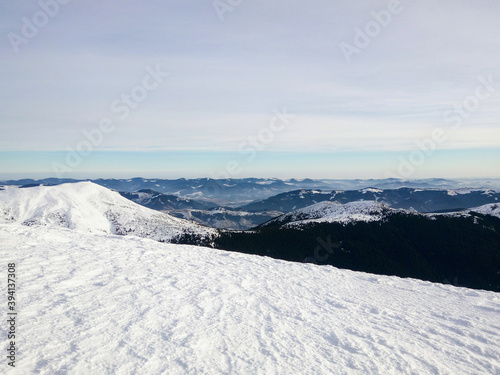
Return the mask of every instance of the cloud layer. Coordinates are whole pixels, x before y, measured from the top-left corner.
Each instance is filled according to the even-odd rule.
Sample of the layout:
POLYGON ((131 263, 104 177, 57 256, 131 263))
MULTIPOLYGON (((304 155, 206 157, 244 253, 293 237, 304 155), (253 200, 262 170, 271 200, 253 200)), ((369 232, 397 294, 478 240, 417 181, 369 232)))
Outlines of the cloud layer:
POLYGON ((500 117, 500 38, 500 3, 485 1, 444 0, 439 2, 402 0, 341 2, 265 1, 218 2, 122 1, 120 5, 95 1, 40 0, 4 2, 0 5, 1 58, 0 151, 64 151, 84 140, 83 132, 95 129, 104 117, 114 122, 114 131, 106 135, 97 148, 103 151, 213 151, 236 152, 243 143, 269 126, 276 110, 285 110, 298 116, 265 145, 267 151, 306 152, 329 152, 402 151, 415 149, 415 143, 427 138, 436 127, 448 132, 447 141, 436 145, 440 149, 474 149, 498 147, 500 143, 499 121, 500 117), (149 68, 158 67, 169 74, 153 90, 140 91, 149 68), (481 79, 490 79, 489 97, 473 101, 481 79), (357 50, 347 58, 342 46, 348 44, 357 50), (117 110, 121 104, 130 108, 129 115, 117 110), (457 115, 462 119, 458 128, 452 118, 457 115))

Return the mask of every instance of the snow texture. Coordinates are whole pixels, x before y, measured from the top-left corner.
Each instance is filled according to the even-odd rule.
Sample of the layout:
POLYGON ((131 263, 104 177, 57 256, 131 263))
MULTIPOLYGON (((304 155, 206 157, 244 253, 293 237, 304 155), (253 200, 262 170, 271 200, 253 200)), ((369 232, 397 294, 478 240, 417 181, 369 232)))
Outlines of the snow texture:
POLYGON ((35 225, 63 227, 85 232, 110 234, 131 235, 168 242, 177 237, 186 233, 198 235, 202 237, 211 237, 216 236, 216 230, 212 229, 141 206, 123 197, 118 193, 91 182, 81 182, 50 186, 42 186, 27 188, 19 188, 0 191, 0 223, 15 222, 30 226, 35 225))
MULTIPOLYGON (((500 374, 500 295, 492 292, 472 290, 410 279, 367 274, 322 266, 286 262, 263 257, 219 251, 200 247, 165 244, 133 236, 124 237, 80 232, 63 228, 0 224, 0 258, 5 262, 16 262, 18 286, 17 367, 9 370, 4 356, 0 371, 7 374, 275 374, 451 374, 500 374)), ((4 327, 0 345, 7 347, 4 327)), ((0 313, 5 316, 6 304, 1 303, 0 313)))

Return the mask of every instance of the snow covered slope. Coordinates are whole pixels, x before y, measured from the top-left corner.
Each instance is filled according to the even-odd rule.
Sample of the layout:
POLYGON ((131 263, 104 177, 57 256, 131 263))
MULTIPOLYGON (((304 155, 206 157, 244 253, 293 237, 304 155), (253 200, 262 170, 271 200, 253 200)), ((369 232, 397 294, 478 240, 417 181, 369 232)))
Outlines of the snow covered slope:
POLYGON ((358 221, 362 221, 369 222, 382 220, 383 217, 394 212, 408 212, 404 210, 397 210, 375 201, 359 201, 342 204, 336 202, 324 201, 280 216, 262 225, 262 227, 279 224, 283 224, 287 227, 295 226, 299 226, 311 223, 320 223, 329 222, 348 223, 358 221))
POLYGON ((394 209, 381 203, 374 201, 359 201, 342 204, 336 202, 324 201, 282 215, 261 225, 263 227, 277 225, 288 227, 298 227, 312 223, 349 223, 361 221, 368 222, 379 221, 391 214, 398 213, 417 215, 422 215, 431 218, 434 216, 447 216, 451 217, 462 216, 469 216, 473 213, 479 213, 494 216, 500 218, 500 204, 494 203, 481 206, 474 208, 452 213, 430 214, 422 214, 415 211, 400 209, 394 209))
POLYGON ((42 186, 26 188, 17 188, 0 191, 0 222, 17 222, 26 225, 58 226, 86 232, 116 234, 126 235, 130 234, 162 241, 170 241, 174 238, 186 233, 198 235, 202 237, 215 236, 217 231, 143 207, 123 197, 118 193, 90 182, 80 182, 53 186, 42 186))
POLYGON ((481 213, 481 214, 494 216, 500 218, 500 204, 489 204, 474 208, 466 211, 467 212, 474 212, 481 213))
MULTIPOLYGON (((17 304, 18 308, 16 344, 18 348, 16 368, 10 371, 3 357, 0 372, 8 374, 287 374, 451 374, 500 374, 500 295, 492 292, 479 291, 408 279, 367 274, 318 266, 280 261, 268 258, 213 250, 199 247, 163 244, 142 238, 83 233, 62 228, 30 227, 14 224, 0 224, 0 260, 16 263, 18 281, 17 304)), ((0 347, 7 348, 6 335, 0 335, 0 347)), ((0 314, 5 317, 6 303, 1 303, 0 314)))

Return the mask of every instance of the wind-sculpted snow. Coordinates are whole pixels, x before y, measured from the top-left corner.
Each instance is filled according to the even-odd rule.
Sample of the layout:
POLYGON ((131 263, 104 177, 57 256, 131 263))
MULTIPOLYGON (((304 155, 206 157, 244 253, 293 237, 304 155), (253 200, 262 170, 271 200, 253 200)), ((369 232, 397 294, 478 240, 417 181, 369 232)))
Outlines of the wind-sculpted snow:
MULTIPOLYGON (((333 268, 280 261, 264 257, 224 252, 200 247, 164 244, 141 238, 85 233, 59 228, 22 226, 15 224, 0 224, 0 258, 6 262, 15 262, 19 283, 16 345, 19 349, 15 369, 9 369, 3 359, 0 372, 8 374, 267 374, 451 374, 500 374, 500 295, 492 292, 479 291, 408 279, 367 274, 333 268)), ((6 336, 2 334, 0 345, 7 348, 6 336)))
POLYGON ((350 223, 360 221, 369 222, 382 220, 386 216, 394 212, 406 213, 406 210, 397 210, 375 201, 360 201, 343 204, 335 202, 324 201, 283 215, 266 223, 262 226, 267 226, 275 224, 282 224, 286 227, 294 227, 312 223, 350 223))
POLYGON ((214 237, 217 232, 212 229, 156 211, 141 206, 123 197, 118 193, 90 182, 81 182, 54 186, 42 186, 20 189, 11 189, 0 191, 0 222, 16 222, 30 226, 35 225, 63 227, 86 232, 128 235, 134 235, 167 242, 186 234, 190 234, 202 237, 214 237))

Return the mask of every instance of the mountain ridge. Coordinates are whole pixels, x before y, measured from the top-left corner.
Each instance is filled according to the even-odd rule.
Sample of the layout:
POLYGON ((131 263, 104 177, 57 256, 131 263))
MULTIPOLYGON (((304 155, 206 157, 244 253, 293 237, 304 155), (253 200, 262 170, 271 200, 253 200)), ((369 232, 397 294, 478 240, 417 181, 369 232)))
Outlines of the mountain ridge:
POLYGON ((217 235, 217 231, 185 220, 173 217, 167 214, 152 210, 137 204, 123 197, 118 193, 91 182, 80 182, 49 186, 41 186, 22 189, 9 189, 0 191, 0 222, 15 222, 26 225, 58 226, 85 232, 127 235, 135 235, 160 241, 169 242, 186 235, 190 235, 201 238, 210 238, 217 235))
POLYGON ((209 178, 175 179, 145 178, 138 177, 129 179, 115 179, 111 178, 87 179, 83 180, 50 178, 38 180, 30 179, 0 181, 0 185, 27 185, 46 184, 50 185, 73 182, 90 181, 113 190, 125 192, 134 192, 144 189, 150 189, 162 193, 210 202, 220 206, 238 207, 258 200, 262 200, 278 194, 297 189, 317 189, 325 191, 340 190, 357 190, 369 187, 380 189, 392 189, 404 187, 424 189, 433 188, 447 189, 470 188, 492 188, 500 192, 500 179, 415 179, 411 180, 390 178, 386 179, 290 179, 264 178, 243 178, 217 179, 209 178))
POLYGON ((454 210, 458 211, 491 203, 500 203, 500 194, 491 189, 473 189, 469 188, 455 189, 420 189, 403 187, 396 189, 387 189, 367 188, 356 190, 338 190, 326 191, 306 189, 299 189, 279 194, 260 201, 256 201, 239 207, 236 209, 249 211, 272 210, 288 212, 324 201, 332 201, 340 203, 346 203, 363 200, 380 202, 396 209, 412 209, 423 213, 444 210, 454 210))

